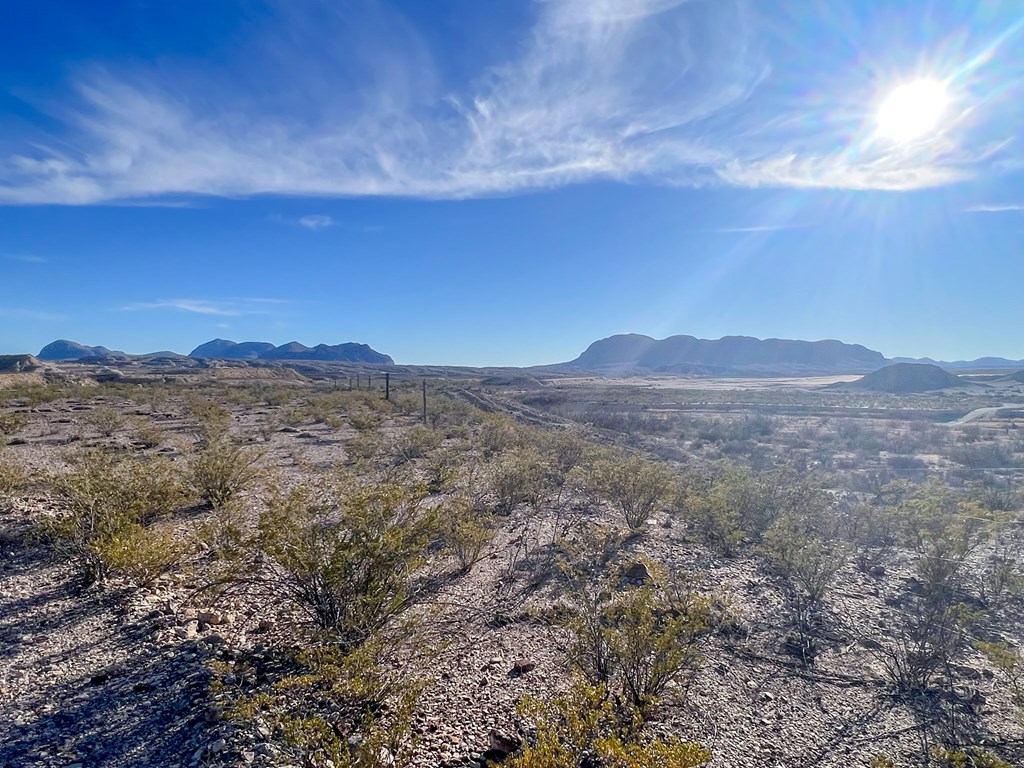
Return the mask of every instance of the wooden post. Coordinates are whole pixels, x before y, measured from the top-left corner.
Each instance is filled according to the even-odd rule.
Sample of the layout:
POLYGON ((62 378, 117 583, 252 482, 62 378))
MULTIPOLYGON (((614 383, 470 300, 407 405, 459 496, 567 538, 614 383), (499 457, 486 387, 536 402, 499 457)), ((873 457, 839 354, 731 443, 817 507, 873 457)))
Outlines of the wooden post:
POLYGON ((422 420, 424 425, 428 424, 427 423, 427 394, 426 383, 425 378, 422 383, 422 420))
POLYGON ((368 391, 372 390, 372 378, 370 374, 368 374, 367 377, 367 387, 368 391))
POLYGON ((385 373, 385 400, 390 400, 390 381, 389 379, 390 375, 389 373, 385 373))

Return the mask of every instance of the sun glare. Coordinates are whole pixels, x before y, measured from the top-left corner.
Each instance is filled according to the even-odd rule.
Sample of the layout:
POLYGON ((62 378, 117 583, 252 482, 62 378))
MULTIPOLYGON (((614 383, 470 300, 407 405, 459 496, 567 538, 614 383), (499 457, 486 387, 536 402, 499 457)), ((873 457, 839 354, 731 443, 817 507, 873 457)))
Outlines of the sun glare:
POLYGON ((933 80, 923 79, 905 84, 895 88, 882 105, 876 115, 878 136, 897 142, 906 142, 923 137, 936 129, 946 109, 949 100, 944 83, 933 80))

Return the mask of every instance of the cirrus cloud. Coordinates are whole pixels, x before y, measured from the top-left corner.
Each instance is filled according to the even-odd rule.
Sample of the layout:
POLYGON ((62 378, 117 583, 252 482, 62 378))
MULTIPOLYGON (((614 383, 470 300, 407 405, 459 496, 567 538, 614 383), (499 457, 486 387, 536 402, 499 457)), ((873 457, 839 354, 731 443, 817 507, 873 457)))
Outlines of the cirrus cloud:
MULTIPOLYGON (((0 204, 90 204, 201 196, 295 195, 314 197, 398 196, 452 199, 506 194, 596 180, 692 185, 903 190, 954 183, 972 177, 981 168, 1014 166, 1005 153, 1021 116, 1021 72, 1003 66, 1000 102, 957 107, 936 139, 896 147, 873 140, 870 89, 860 66, 828 69, 831 81, 779 61, 787 41, 767 41, 762 7, 744 0, 692 3, 681 0, 548 0, 534 4, 535 17, 513 56, 446 80, 430 42, 405 17, 383 5, 277 4, 275 19, 244 44, 245 56, 224 65, 225 76, 199 75, 184 66, 181 71, 88 67, 74 75, 67 97, 39 107, 61 130, 55 140, 27 142, 0 161, 0 204)), ((941 66, 975 87, 981 70, 994 65, 1015 29, 997 41, 981 40, 959 60, 941 66)), ((330 217, 310 214, 298 222, 312 231, 333 223, 330 217)))

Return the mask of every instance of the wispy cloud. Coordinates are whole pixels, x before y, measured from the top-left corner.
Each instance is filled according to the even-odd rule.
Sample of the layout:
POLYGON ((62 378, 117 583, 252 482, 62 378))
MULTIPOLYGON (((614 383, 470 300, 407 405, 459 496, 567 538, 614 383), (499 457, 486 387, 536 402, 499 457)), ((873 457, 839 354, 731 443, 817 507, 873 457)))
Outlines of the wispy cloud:
POLYGON ((337 223, 329 216, 325 215, 308 215, 300 218, 298 222, 300 226, 304 227, 311 230, 315 230, 327 227, 333 226, 337 223))
MULTIPOLYGON (((740 0, 693 3, 680 0, 548 0, 534 4, 536 18, 512 57, 454 81, 421 34, 405 18, 383 5, 277 4, 278 15, 243 45, 237 61, 224 62, 225 77, 197 75, 195 69, 82 69, 70 83, 70 93, 41 108, 62 130, 47 145, 28 141, 14 154, 0 160, 0 203, 179 205, 180 196, 302 195, 315 197, 378 196, 457 198, 496 195, 594 180, 614 180, 668 184, 900 190, 954 183, 995 167, 1015 167, 1007 149, 1022 115, 1021 75, 990 39, 962 45, 962 61, 942 62, 935 76, 968 78, 975 91, 983 70, 1000 64, 999 101, 955 106, 938 137, 898 147, 874 140, 872 113, 881 75, 865 66, 784 67, 773 61, 772 53, 790 54, 792 40, 769 40, 770 30, 788 25, 759 17, 764 7, 740 0)), ((330 224, 330 216, 304 216, 299 223, 313 230, 330 224)))
POLYGON ((1024 203, 1019 203, 1015 204, 1011 203, 1009 204, 981 204, 971 206, 965 209, 966 212, 1024 212, 1024 203))
POLYGON ((44 264, 48 262, 48 259, 44 257, 32 254, 3 254, 3 258, 7 260, 20 262, 30 264, 44 264))
POLYGON ((195 314, 228 317, 236 317, 248 315, 271 315, 276 313, 275 308, 288 303, 282 300, 261 298, 235 298, 214 300, 208 299, 185 299, 164 299, 147 302, 137 302, 118 307, 120 311, 168 310, 195 314))

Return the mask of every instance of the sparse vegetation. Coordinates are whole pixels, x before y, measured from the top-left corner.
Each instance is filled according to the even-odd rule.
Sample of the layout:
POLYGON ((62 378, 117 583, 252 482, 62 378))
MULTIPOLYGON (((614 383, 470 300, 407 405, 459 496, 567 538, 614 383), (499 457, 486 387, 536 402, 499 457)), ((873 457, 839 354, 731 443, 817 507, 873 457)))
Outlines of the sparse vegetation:
MULTIPOLYGON (((316 767, 414 765, 422 738, 432 760, 466 701, 495 724, 514 714, 484 693, 505 688, 544 693, 522 699, 517 738, 497 741, 508 765, 625 768, 725 764, 777 727, 819 750, 826 735, 793 735, 792 711, 820 726, 834 710, 889 713, 858 723, 872 741, 854 744, 839 732, 826 736, 877 768, 1001 766, 1018 764, 1023 738, 1019 615, 1024 588, 1020 556, 1021 514, 1014 472, 1024 453, 1016 427, 946 427, 933 415, 974 403, 906 398, 815 392, 612 390, 586 400, 570 388, 547 387, 515 396, 535 410, 521 413, 503 390, 432 384, 427 425, 420 423, 421 393, 392 383, 392 399, 319 381, 288 388, 213 383, 195 387, 122 385, 18 393, 0 412, 18 438, 0 457, 0 543, 28 547, 20 517, 41 521, 47 545, 81 565, 89 581, 133 582, 159 598, 150 623, 164 639, 186 637, 210 649, 218 696, 239 739, 257 728, 279 761, 316 767), (751 713, 750 731, 716 733, 715 713, 724 705, 751 713), (25 403, 51 394, 58 404, 26 419, 25 403), (577 421, 544 425, 544 409, 577 421), (109 441, 73 429, 84 419, 109 441), (56 470, 27 477, 26 469, 48 463, 56 470), (178 583, 191 602, 170 604, 178 583)), ((811 753, 775 741, 770 761, 797 764, 811 753)), ((463 749, 485 751, 488 737, 466 727, 463 749)))
POLYGON ((258 451, 233 444, 228 437, 218 436, 206 440, 195 451, 189 460, 190 479, 193 487, 201 498, 215 507, 223 506, 252 485, 259 475, 258 464, 263 455, 258 451))

